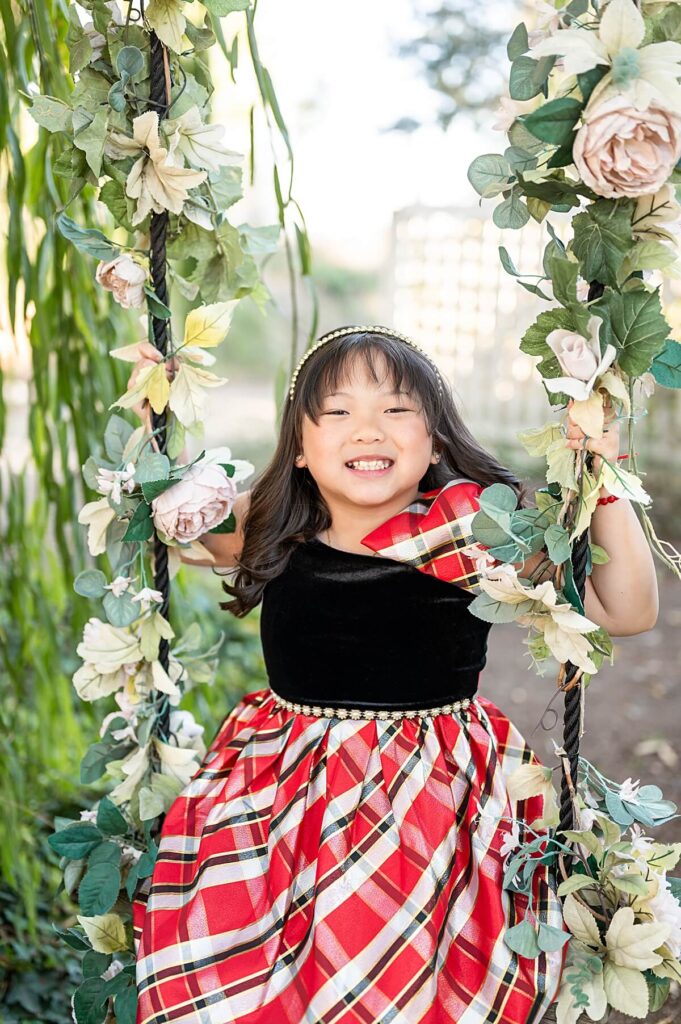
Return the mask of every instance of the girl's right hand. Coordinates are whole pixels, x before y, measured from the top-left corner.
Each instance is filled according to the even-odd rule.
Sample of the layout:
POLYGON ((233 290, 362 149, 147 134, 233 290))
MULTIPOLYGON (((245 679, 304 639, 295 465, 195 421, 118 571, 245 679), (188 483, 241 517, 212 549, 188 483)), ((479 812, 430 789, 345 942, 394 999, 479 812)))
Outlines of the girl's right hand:
MULTIPOLYGON (((146 367, 155 365, 163 360, 163 356, 157 348, 149 342, 142 342, 139 347, 140 358, 135 363, 127 383, 127 388, 131 389, 135 384, 141 370, 146 367)), ((147 398, 131 407, 133 411, 141 420, 147 432, 151 433, 152 429, 151 420, 151 408, 147 398)), ((172 381, 179 366, 177 359, 173 358, 166 363, 166 376, 172 381)))

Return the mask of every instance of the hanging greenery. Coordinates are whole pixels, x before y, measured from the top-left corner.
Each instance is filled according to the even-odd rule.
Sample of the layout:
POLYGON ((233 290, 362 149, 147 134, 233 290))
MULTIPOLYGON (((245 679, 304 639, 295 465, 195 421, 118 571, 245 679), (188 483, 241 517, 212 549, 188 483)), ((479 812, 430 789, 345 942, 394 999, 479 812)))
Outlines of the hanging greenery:
POLYGON ((467 176, 481 198, 501 197, 492 217, 498 228, 520 229, 532 219, 547 226, 548 237, 540 277, 517 270, 504 246, 498 248, 502 265, 525 289, 549 303, 523 335, 520 350, 539 359, 537 366, 550 405, 568 409, 564 416, 518 434, 530 456, 546 459, 546 485, 536 491, 536 509, 516 510, 515 494, 499 483, 483 491, 473 525, 483 590, 469 609, 487 621, 515 621, 531 630, 529 649, 540 675, 551 656, 561 663, 558 685, 566 694, 565 746, 556 748, 564 775, 560 816, 550 767, 522 766, 509 783, 514 799, 544 793, 547 811, 542 822, 514 823, 507 845, 505 886, 531 895, 532 873, 541 859, 561 863, 565 933, 535 925, 531 898, 526 919, 506 933, 505 942, 522 955, 534 957, 568 943, 556 1014, 560 1024, 575 1024, 584 1011, 590 1020, 606 1019, 612 1009, 643 1020, 665 1003, 672 979, 681 980, 681 879, 670 876, 681 856, 681 843, 658 844, 642 830, 674 819, 676 808, 656 786, 612 782, 578 753, 583 690, 607 656, 613 662, 611 637, 583 614, 584 581, 593 564, 607 561, 607 552, 590 542, 589 527, 601 487, 638 505, 651 550, 679 577, 681 556, 668 542, 659 541, 644 507, 652 503, 638 475, 633 428, 656 387, 681 388, 681 345, 671 338, 655 277, 680 275, 677 183, 681 183, 681 6, 672 2, 561 0, 542 4, 537 27, 518 24, 508 43, 510 95, 502 100, 496 127, 507 133, 509 144, 502 154, 484 154, 472 162, 467 176), (575 448, 565 430, 568 414, 586 437, 602 438, 609 411, 628 424, 629 470, 603 457, 596 473, 591 453, 575 448), (555 569, 539 585, 520 577, 510 564, 544 550, 555 569), (548 215, 573 212, 570 241, 562 242, 548 215), (537 829, 560 823, 550 842, 537 829), (575 862, 570 873, 564 868, 567 855, 575 862))
MULTIPOLYGON (((194 774, 205 751, 201 728, 180 704, 185 690, 213 679, 220 642, 206 648, 196 621, 177 638, 168 620, 169 585, 183 558, 211 559, 197 538, 208 532, 232 532, 237 484, 254 470, 248 461, 233 458, 228 448, 204 450, 188 464, 178 464, 187 434, 203 438, 206 390, 226 382, 209 370, 239 301, 249 295, 263 311, 270 296, 261 276, 262 263, 284 242, 291 289, 293 360, 300 331, 296 277, 307 279, 313 301, 309 340, 316 332, 316 298, 310 282, 310 246, 301 212, 292 195, 292 150, 270 76, 258 55, 250 0, 163 1, 85 0, 68 8, 68 50, 72 89, 26 90, 33 119, 52 136, 56 158, 50 170, 68 182, 67 199, 55 203, 57 230, 76 249, 104 294, 109 291, 118 309, 142 312, 141 339, 109 350, 114 360, 137 362, 140 345, 152 340, 163 357, 108 407, 127 411, 146 398, 153 409, 151 427, 133 425, 117 411, 109 414, 102 439, 82 461, 85 486, 99 496, 79 509, 90 557, 106 556, 104 568, 87 568, 74 579, 76 593, 98 603, 76 650, 82 663, 73 676, 74 687, 84 702, 115 699, 116 710, 104 715, 98 738, 81 761, 81 782, 107 792, 76 821, 57 817, 49 845, 60 855, 64 889, 78 906, 77 925, 59 932, 67 944, 83 953, 83 980, 72 997, 73 1015, 78 1022, 116 1021, 134 1024, 136 1008, 134 948, 131 903, 137 886, 153 872, 158 832, 168 807, 194 774), (270 111, 287 147, 291 175, 285 190, 277 160, 273 175, 280 223, 258 227, 230 222, 228 210, 242 195, 242 156, 223 144, 224 127, 209 120, 213 86, 207 52, 217 40, 235 72, 238 56, 237 40, 228 49, 219 18, 237 10, 245 13, 249 49, 270 133, 270 111), (192 306, 176 339, 169 288, 192 306), (84 195, 94 196, 89 223, 68 215, 84 195), (297 248, 290 246, 286 229, 293 213, 297 248)), ((255 167, 252 109, 250 169, 255 167)))

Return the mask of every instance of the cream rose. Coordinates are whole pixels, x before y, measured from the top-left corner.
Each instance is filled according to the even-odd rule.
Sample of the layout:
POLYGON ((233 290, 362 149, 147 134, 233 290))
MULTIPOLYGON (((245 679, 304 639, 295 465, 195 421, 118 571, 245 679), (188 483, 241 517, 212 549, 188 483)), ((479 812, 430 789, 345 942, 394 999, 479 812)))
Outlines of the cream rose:
POLYGON ((657 192, 667 180, 681 155, 681 117, 654 104, 643 110, 636 109, 629 100, 619 94, 603 102, 598 102, 590 109, 590 103, 584 112, 582 125, 577 132, 573 147, 573 159, 583 181, 597 194, 607 198, 639 196, 657 192))
POLYGON ((599 337, 601 319, 593 314, 589 320, 588 326, 589 340, 585 339, 580 333, 558 328, 547 335, 547 343, 555 354, 562 369, 567 376, 555 378, 544 378, 545 387, 552 393, 562 392, 566 393, 576 400, 583 401, 588 399, 596 379, 612 364, 616 355, 616 348, 608 343, 605 352, 601 357, 599 337))
POLYGON ((108 262, 100 262, 96 271, 96 281, 106 289, 112 291, 117 302, 124 308, 138 308, 142 306, 145 300, 144 287, 147 277, 147 270, 125 253, 108 262))
POLYGON ((200 462, 192 466, 178 483, 169 488, 152 501, 152 514, 156 527, 170 538, 182 543, 190 543, 225 520, 230 515, 237 493, 236 483, 220 465, 200 462))

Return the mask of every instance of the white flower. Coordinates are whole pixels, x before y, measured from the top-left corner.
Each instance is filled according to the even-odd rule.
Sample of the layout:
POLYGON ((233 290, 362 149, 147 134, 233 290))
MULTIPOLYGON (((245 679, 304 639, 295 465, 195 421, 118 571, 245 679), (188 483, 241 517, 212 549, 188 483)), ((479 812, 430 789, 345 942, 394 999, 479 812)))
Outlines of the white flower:
POLYGON ((602 320, 593 314, 589 319, 588 327, 589 339, 576 332, 564 329, 557 329, 550 332, 545 340, 556 356, 562 369, 569 376, 553 378, 544 378, 544 384, 551 393, 564 392, 579 401, 586 401, 591 394, 595 381, 613 362, 617 353, 616 347, 609 343, 601 356, 599 334, 602 320))
POLYGON ((80 811, 80 820, 87 822, 96 822, 97 816, 97 811, 92 809, 84 809, 80 811))
POLYGON ((104 589, 110 590, 114 595, 115 597, 119 597, 126 592, 134 577, 117 576, 110 584, 105 585, 104 589))
POLYGON ((148 587, 145 587, 136 594, 132 599, 133 602, 140 602, 144 601, 157 602, 163 602, 163 595, 161 591, 152 589, 148 587))
POLYGON ((665 873, 652 872, 658 877, 659 883, 657 894, 645 903, 646 908, 654 914, 656 921, 668 924, 670 928, 670 933, 665 940, 665 944, 669 947, 673 957, 677 958, 681 957, 681 906, 672 891, 670 883, 665 873))
POLYGON ((86 503, 80 511, 78 517, 78 523, 88 526, 88 535, 87 540, 89 553, 94 556, 106 552, 106 536, 109 524, 116 518, 116 512, 110 505, 106 497, 98 501, 86 503))
POLYGON ((175 164, 174 154, 160 144, 158 114, 152 110, 133 119, 133 138, 116 131, 110 133, 105 144, 105 153, 113 159, 122 159, 132 154, 143 151, 127 175, 126 194, 138 200, 136 211, 131 220, 133 226, 140 224, 151 211, 160 213, 166 210, 178 214, 182 212, 188 189, 194 188, 206 179, 207 172, 180 167, 175 164))
POLYGON ((90 62, 94 62, 100 58, 106 44, 106 37, 97 31, 92 20, 86 20, 83 24, 84 33, 88 39, 92 48, 92 53, 90 58, 90 62))
POLYGON ((198 724, 195 720, 191 712, 185 710, 175 709, 170 712, 169 721, 170 732, 177 738, 179 747, 190 747, 194 746, 193 741, 204 733, 204 727, 198 724))
POLYGON ((640 785, 640 780, 636 780, 635 784, 629 776, 621 785, 619 795, 621 800, 634 802, 637 800, 638 792, 640 785))
POLYGON ((581 830, 590 830, 597 819, 595 814, 590 808, 578 808, 578 819, 579 823, 578 828, 581 830))
POLYGON ((541 41, 559 30, 562 24, 561 17, 561 13, 557 11, 554 5, 543 0, 532 0, 532 5, 538 16, 534 20, 535 27, 528 35, 529 42, 531 47, 535 46, 541 41))
POLYGON ((518 848, 520 842, 518 821, 514 821, 510 832, 506 832, 500 849, 500 853, 502 857, 518 848))
POLYGON ((496 559, 482 546, 478 542, 474 542, 459 549, 459 554, 464 554, 473 561, 477 573, 482 575, 487 573, 488 570, 496 565, 496 559))
POLYGON ((611 0, 603 14, 597 31, 579 27, 560 30, 553 36, 540 42, 531 48, 529 55, 534 58, 559 54, 565 56, 563 67, 566 75, 575 75, 589 70, 601 64, 612 67, 596 86, 590 98, 589 105, 616 94, 624 95, 638 110, 645 110, 654 99, 663 107, 681 113, 681 88, 677 82, 681 57, 681 44, 671 41, 640 46, 645 34, 645 23, 633 0, 611 0))
POLYGON ((195 104, 178 118, 167 120, 163 126, 170 140, 170 151, 173 155, 177 152, 181 153, 189 165, 195 168, 211 170, 218 170, 221 165, 230 164, 241 161, 243 155, 227 149, 223 146, 221 141, 225 128, 219 124, 206 124, 202 121, 199 109, 195 104))
POLYGON ((98 492, 110 495, 112 501, 117 504, 121 502, 121 490, 131 493, 135 486, 134 476, 135 472, 135 464, 130 461, 124 470, 112 470, 99 466, 96 479, 98 492))
POLYGON ((144 305, 145 299, 144 287, 147 279, 147 269, 127 254, 123 253, 108 262, 99 262, 96 271, 96 281, 105 288, 113 293, 115 299, 124 308, 138 308, 144 305))
POLYGON ((641 825, 635 822, 630 828, 631 842, 631 848, 634 853, 641 853, 645 854, 649 852, 651 846, 655 844, 654 838, 645 834, 641 825))

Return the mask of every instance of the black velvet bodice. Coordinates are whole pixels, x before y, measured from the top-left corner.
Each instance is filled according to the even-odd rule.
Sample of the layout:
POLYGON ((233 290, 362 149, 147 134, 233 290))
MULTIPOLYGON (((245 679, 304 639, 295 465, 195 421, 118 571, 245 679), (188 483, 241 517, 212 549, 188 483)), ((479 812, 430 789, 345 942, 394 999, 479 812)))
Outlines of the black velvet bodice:
POLYGON ((270 684, 275 693, 295 703, 384 708, 433 707, 472 695, 477 691, 478 677, 486 662, 487 638, 491 625, 467 611, 475 595, 458 585, 434 578, 410 565, 380 556, 338 550, 315 538, 295 547, 283 572, 267 584, 263 593, 261 619, 262 648, 270 684))

